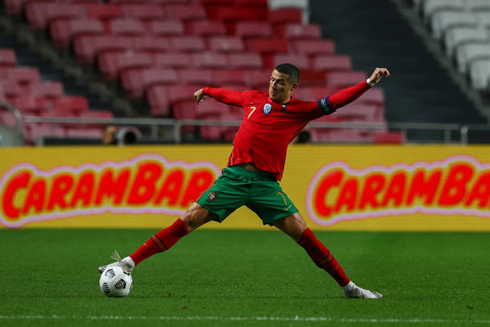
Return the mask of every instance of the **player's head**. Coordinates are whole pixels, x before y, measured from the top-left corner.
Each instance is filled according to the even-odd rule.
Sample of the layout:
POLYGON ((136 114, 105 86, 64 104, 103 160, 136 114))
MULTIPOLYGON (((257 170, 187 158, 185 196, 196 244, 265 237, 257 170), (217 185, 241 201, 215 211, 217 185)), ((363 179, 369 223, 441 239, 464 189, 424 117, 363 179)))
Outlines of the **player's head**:
POLYGON ((271 75, 270 83, 269 88, 269 97, 275 102, 280 103, 284 103, 289 101, 292 92, 298 85, 300 75, 297 67, 288 63, 277 65, 273 71, 271 75))

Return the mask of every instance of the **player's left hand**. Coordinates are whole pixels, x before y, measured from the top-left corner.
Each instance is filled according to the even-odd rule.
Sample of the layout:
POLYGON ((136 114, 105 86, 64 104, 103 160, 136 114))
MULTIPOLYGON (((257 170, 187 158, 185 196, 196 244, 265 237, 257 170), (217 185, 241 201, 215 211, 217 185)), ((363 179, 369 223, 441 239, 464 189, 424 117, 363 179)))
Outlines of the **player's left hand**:
POLYGON ((203 89, 201 88, 194 93, 194 97, 196 104, 201 104, 205 99, 205 95, 203 93, 203 89))
POLYGON ((376 84, 384 77, 389 77, 390 75, 390 73, 388 69, 386 68, 381 68, 377 67, 369 78, 369 82, 372 84, 376 84))

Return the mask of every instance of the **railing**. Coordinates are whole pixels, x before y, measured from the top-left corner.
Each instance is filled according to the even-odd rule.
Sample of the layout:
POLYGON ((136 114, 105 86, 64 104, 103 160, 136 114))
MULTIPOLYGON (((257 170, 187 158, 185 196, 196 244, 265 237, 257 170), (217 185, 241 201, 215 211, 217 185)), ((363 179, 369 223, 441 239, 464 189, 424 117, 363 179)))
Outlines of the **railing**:
MULTIPOLYGON (((16 124, 15 128, 20 131, 22 127, 26 124, 44 123, 56 125, 71 124, 112 125, 121 126, 145 126, 150 128, 149 140, 159 141, 159 131, 161 127, 165 127, 172 128, 172 142, 178 144, 182 143, 182 127, 189 126, 203 126, 238 127, 242 121, 234 120, 180 120, 156 118, 120 118, 106 119, 82 117, 53 117, 23 116, 19 110, 6 101, 0 99, 0 106, 10 111, 14 114, 16 120, 16 124)), ((308 124, 309 128, 342 129, 360 129, 373 131, 378 130, 386 130, 387 126, 390 130, 397 130, 401 132, 405 135, 410 131, 433 131, 442 132, 444 136, 441 143, 452 143, 452 133, 458 133, 459 137, 459 143, 464 145, 468 144, 468 135, 470 131, 490 131, 490 125, 467 125, 436 123, 388 123, 346 122, 321 122, 313 121, 308 124)))

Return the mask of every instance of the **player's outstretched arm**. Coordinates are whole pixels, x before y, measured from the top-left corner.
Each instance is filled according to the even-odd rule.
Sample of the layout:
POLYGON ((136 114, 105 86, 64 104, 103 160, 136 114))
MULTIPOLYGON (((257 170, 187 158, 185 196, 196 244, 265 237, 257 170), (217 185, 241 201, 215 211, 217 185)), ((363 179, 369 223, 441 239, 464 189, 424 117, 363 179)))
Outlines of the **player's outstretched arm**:
POLYGON ((380 82, 383 77, 389 77, 390 75, 390 73, 388 69, 386 68, 381 68, 377 67, 369 78, 369 84, 372 86, 380 82))
POLYGON ((196 102, 196 104, 201 104, 205 99, 205 94, 203 92, 203 88, 202 88, 198 90, 194 93, 194 98, 196 102))

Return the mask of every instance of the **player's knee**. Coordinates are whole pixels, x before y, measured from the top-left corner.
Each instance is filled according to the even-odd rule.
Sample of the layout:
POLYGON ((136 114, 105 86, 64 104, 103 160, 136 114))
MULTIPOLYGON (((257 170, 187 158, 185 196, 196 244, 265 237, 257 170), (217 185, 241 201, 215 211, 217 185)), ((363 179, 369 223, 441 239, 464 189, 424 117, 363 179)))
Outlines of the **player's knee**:
POLYGON ((186 211, 186 212, 181 218, 181 219, 187 227, 188 233, 196 229, 209 221, 208 217, 209 215, 209 211, 203 207, 195 203, 186 211))

